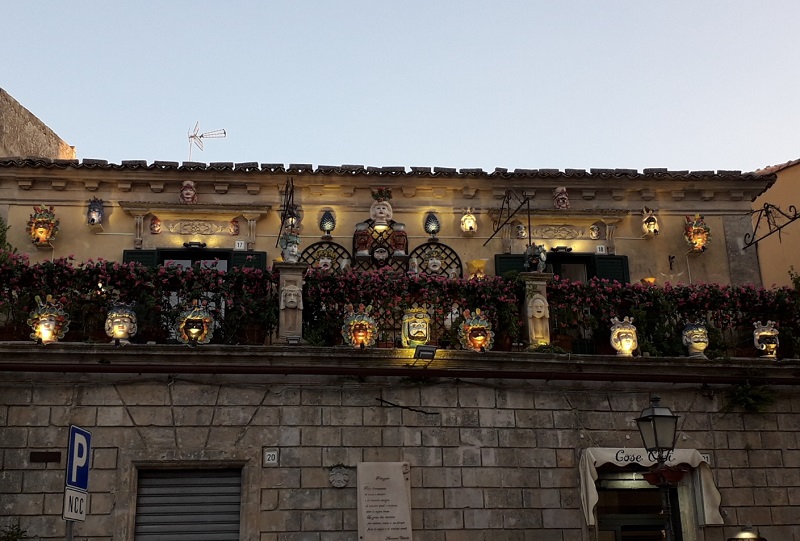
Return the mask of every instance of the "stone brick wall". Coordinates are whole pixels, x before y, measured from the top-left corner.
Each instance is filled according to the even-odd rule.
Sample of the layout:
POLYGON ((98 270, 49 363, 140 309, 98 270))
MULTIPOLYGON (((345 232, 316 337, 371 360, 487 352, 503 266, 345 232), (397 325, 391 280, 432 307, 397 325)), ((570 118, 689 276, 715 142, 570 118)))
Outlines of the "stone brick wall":
POLYGON ((0 156, 39 157, 55 159, 76 159, 75 148, 66 143, 55 133, 33 114, 24 107, 5 91, 0 88, 0 156))
POLYGON ((798 439, 800 399, 786 389, 778 389, 778 400, 763 414, 722 413, 722 387, 713 394, 694 385, 644 389, 637 385, 503 381, 416 381, 315 377, 181 377, 75 376, 73 382, 54 376, 14 376, 0 386, 0 528, 18 522, 36 539, 63 539, 62 499, 68 426, 73 423, 92 431, 94 445, 90 478, 91 501, 87 521, 75 525, 76 540, 132 540, 137 467, 243 464, 242 539, 250 541, 340 541, 357 539, 356 466, 360 461, 408 461, 411 465, 412 513, 415 541, 574 541, 594 539, 592 531, 583 526, 578 469, 579 452, 583 447, 641 447, 634 420, 647 404, 649 390, 661 393, 663 403, 681 415, 678 446, 710 453, 715 479, 720 489, 726 525, 699 529, 694 540, 723 541, 747 524, 760 525, 762 535, 771 541, 800 539, 800 453, 798 439), (333 488, 329 481, 330 469, 338 464, 349 468, 350 478, 347 488, 333 488), (61 463, 30 463, 31 450, 62 450, 61 463), (265 466, 262 456, 265 448, 279 448, 279 464, 265 466))

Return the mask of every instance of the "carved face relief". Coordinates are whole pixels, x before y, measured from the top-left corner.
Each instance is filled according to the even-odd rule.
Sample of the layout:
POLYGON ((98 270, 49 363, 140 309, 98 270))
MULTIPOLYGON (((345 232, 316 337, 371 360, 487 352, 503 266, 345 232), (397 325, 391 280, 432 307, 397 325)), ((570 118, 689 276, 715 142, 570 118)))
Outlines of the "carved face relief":
POLYGON ((531 300, 530 309, 531 316, 538 319, 546 317, 547 313, 547 306, 545 301, 541 298, 538 297, 531 300))
POLYGON ((193 181, 188 180, 183 182, 180 192, 180 202, 186 204, 192 204, 197 202, 197 197, 195 185, 193 181))

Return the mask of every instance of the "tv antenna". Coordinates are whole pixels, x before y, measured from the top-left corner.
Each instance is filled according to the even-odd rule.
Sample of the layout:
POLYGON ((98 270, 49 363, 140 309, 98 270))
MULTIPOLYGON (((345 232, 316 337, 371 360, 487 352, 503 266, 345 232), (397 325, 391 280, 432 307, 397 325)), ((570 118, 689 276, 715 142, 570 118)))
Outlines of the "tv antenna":
POLYGON ((192 162, 192 149, 193 145, 197 146, 202 152, 204 149, 203 139, 220 138, 226 138, 226 130, 222 129, 214 130, 207 132, 199 133, 199 120, 195 125, 193 130, 188 131, 189 147, 189 156, 188 160, 192 162))

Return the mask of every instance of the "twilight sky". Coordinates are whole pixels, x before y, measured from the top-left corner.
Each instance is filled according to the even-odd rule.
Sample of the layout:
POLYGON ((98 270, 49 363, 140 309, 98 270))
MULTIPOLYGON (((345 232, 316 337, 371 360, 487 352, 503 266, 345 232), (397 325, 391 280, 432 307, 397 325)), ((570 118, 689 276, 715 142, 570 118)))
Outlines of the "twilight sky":
POLYGON ((199 120, 201 132, 225 128, 227 139, 206 140, 205 151, 193 150, 193 161, 428 166, 467 168, 590 168, 753 169, 800 158, 800 33, 800 3, 796 0, 510 0, 506 1, 428 0, 119 1, 6 0, 0 42, 4 58, 0 86, 76 148, 80 158, 187 161, 188 131, 199 120))

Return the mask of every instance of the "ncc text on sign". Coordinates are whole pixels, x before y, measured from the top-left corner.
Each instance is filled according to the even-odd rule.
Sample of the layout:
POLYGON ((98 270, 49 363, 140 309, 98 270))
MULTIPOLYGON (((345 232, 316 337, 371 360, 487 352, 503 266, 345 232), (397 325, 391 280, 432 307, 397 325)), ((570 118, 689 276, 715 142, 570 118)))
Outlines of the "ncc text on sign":
POLYGON ((89 459, 91 450, 91 432, 73 425, 70 429, 65 478, 65 488, 63 518, 69 520, 85 520, 88 500, 88 482, 90 463, 89 459))

